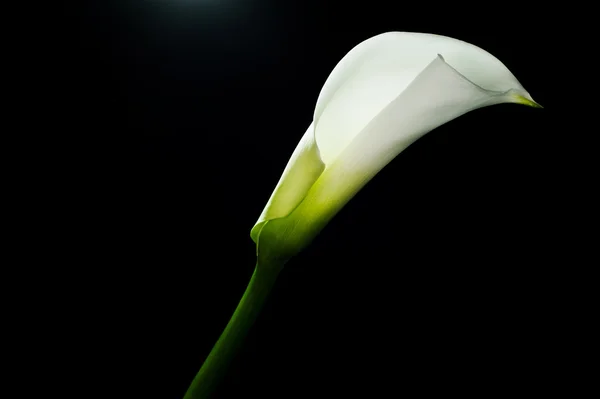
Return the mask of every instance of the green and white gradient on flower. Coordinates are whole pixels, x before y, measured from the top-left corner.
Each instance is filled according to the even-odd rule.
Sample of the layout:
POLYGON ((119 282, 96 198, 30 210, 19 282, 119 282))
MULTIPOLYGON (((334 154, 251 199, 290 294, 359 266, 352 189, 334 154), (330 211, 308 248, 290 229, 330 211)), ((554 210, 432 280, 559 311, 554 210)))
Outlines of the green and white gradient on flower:
POLYGON ((504 64, 485 50, 457 39, 431 34, 392 32, 373 37, 357 45, 337 65, 322 88, 314 112, 313 121, 301 139, 267 204, 251 232, 251 237, 256 242, 259 262, 269 263, 271 258, 286 259, 302 250, 352 197, 389 162, 412 143, 433 129, 472 110, 500 103, 516 103, 539 107, 504 64))
POLYGON ((403 150, 425 134, 439 126, 475 109, 501 103, 514 103, 540 107, 501 61, 482 49, 457 39, 431 34, 392 32, 373 37, 357 45, 336 66, 322 88, 314 110, 313 121, 300 140, 267 204, 251 232, 251 237, 257 245, 257 265, 249 285, 235 313, 189 388, 185 399, 209 398, 259 311, 279 272, 287 260, 306 247, 336 214, 362 187, 403 150))

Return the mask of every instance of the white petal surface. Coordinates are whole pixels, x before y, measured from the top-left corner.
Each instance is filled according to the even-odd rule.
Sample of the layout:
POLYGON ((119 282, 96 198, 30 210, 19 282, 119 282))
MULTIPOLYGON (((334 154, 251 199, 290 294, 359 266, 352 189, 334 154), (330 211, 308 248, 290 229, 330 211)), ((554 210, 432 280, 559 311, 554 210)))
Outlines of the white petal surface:
POLYGON ((376 174, 398 154, 423 135, 441 125, 463 114, 478 108, 504 102, 511 101, 512 89, 505 92, 485 90, 471 82, 446 63, 439 54, 409 85, 405 90, 369 121, 365 127, 327 167, 308 195, 302 206, 317 207, 320 213, 336 212, 376 174))
POLYGON ((438 35, 400 32, 389 32, 371 38, 359 44, 347 54, 333 70, 320 93, 315 110, 314 119, 316 128, 315 135, 322 160, 327 165, 333 162, 338 155, 371 120, 376 115, 405 89, 428 64, 440 53, 446 62, 475 84, 488 90, 505 91, 512 89, 524 90, 512 73, 496 58, 485 50, 460 40, 438 35))

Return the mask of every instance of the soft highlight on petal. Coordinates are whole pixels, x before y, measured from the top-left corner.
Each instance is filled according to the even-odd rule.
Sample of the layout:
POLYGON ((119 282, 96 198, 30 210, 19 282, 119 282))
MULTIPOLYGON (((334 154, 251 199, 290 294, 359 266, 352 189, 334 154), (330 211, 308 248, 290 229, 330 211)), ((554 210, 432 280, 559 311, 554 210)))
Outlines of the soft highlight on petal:
POLYGON ((323 162, 328 166, 366 125, 386 106, 403 91, 438 54, 442 54, 446 62, 475 84, 487 90, 504 91, 511 89, 523 90, 522 86, 510 71, 495 57, 483 49, 463 41, 438 35, 400 32, 389 32, 371 38, 359 44, 346 55, 334 69, 327 80, 319 96, 315 110, 315 136, 323 162))
POLYGON ((378 113, 326 169, 305 200, 318 208, 327 208, 327 212, 336 212, 346 203, 372 178, 388 163, 411 144, 425 134, 439 126, 468 112, 486 106, 511 101, 514 90, 496 91, 486 90, 472 82, 449 65, 439 54, 409 85, 405 90, 378 113))

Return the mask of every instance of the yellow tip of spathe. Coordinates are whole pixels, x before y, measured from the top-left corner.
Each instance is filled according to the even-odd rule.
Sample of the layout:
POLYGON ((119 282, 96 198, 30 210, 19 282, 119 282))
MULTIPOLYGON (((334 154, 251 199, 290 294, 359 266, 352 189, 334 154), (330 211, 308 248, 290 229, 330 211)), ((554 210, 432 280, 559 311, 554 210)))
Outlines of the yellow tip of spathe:
POLYGON ((515 101, 516 103, 528 106, 535 108, 544 108, 543 106, 531 99, 519 94, 515 94, 517 95, 514 95, 515 101))

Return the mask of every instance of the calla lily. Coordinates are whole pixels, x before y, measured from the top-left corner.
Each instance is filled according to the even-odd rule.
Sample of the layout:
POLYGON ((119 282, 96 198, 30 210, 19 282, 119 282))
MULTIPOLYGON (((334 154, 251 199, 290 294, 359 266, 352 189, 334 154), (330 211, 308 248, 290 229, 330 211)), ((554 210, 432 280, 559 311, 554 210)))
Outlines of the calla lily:
POLYGON ((359 44, 346 55, 335 68, 324 85, 317 101, 312 122, 300 141, 267 204, 250 234, 257 245, 258 262, 269 263, 271 258, 287 259, 305 247, 340 209, 374 176, 395 157, 417 139, 439 126, 472 110, 500 103, 517 103, 536 107, 540 107, 503 63, 485 50, 460 40, 432 34, 390 32, 373 37, 359 44))
POLYGON ((404 149, 431 130, 472 110, 500 103, 514 103, 540 107, 503 63, 485 50, 460 40, 432 34, 391 32, 373 37, 357 45, 336 66, 323 86, 314 109, 313 120, 298 144, 265 208, 251 231, 251 237, 257 245, 257 266, 249 286, 236 312, 188 391, 186 399, 205 397, 209 387, 232 354, 236 343, 251 323, 283 264, 309 244, 339 210, 371 179, 404 149))

